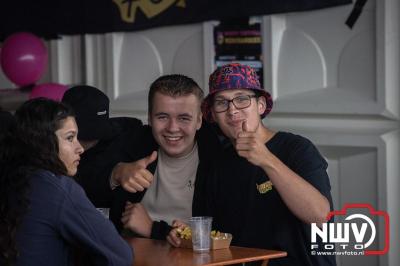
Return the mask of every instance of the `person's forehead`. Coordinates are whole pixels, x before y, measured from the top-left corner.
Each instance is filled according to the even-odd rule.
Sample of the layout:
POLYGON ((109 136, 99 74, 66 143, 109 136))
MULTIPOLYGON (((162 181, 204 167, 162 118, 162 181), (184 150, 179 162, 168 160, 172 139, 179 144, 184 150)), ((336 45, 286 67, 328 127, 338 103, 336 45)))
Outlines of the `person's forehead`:
POLYGON ((175 113, 178 112, 186 113, 187 112, 195 112, 198 108, 199 110, 200 102, 197 97, 193 94, 184 95, 180 96, 172 96, 159 93, 156 93, 153 104, 153 112, 168 112, 170 111, 175 113))
POLYGON ((171 95, 160 92, 156 92, 154 95, 153 101, 157 100, 160 101, 169 101, 173 100, 174 101, 178 101, 182 102, 189 101, 197 100, 199 101, 197 96, 196 95, 192 93, 183 95, 171 95))
POLYGON ((77 125, 74 117, 70 116, 68 116, 68 117, 62 120, 60 126, 61 126, 56 132, 64 133, 70 131, 77 131, 77 125))
POLYGON ((252 94, 250 89, 234 89, 232 90, 226 90, 218 92, 214 95, 214 98, 218 97, 225 98, 233 97, 241 95, 245 95, 252 94))

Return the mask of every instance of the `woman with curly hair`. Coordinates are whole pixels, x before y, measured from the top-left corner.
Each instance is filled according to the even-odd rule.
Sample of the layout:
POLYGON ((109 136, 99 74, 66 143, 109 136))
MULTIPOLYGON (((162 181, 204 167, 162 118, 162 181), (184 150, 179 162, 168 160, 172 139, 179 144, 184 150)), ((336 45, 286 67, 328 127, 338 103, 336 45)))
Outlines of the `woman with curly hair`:
POLYGON ((15 112, 16 126, 12 134, 8 134, 0 140, 0 265, 71 265, 74 261, 73 250, 80 250, 93 265, 131 265, 133 260, 133 252, 129 245, 120 237, 111 223, 90 203, 81 187, 70 177, 75 175, 83 149, 77 138, 78 131, 73 114, 70 108, 61 103, 46 99, 38 98, 26 102, 15 112))

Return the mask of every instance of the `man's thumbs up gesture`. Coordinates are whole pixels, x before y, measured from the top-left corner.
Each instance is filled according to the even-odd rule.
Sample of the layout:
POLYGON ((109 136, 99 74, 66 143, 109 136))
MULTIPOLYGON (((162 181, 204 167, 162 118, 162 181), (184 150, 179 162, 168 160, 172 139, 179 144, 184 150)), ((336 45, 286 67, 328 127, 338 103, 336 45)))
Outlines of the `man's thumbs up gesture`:
POLYGON ((137 161, 133 162, 125 163, 121 162, 116 165, 113 170, 111 176, 111 183, 119 184, 127 191, 133 193, 144 190, 144 189, 149 187, 153 180, 153 174, 145 168, 157 159, 157 152, 153 150, 152 154, 137 161))
POLYGON ((264 141, 265 143, 265 138, 256 132, 249 131, 247 121, 243 121, 242 126, 242 132, 238 133, 235 144, 235 148, 238 153, 238 155, 245 158, 250 162, 255 165, 262 167, 266 163, 265 161, 270 153, 266 147, 264 141))

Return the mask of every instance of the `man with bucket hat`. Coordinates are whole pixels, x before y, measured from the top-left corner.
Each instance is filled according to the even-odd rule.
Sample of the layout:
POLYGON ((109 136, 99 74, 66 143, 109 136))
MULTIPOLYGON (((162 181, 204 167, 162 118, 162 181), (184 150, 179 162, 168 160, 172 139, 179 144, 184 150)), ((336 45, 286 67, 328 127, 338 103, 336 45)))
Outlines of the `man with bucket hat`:
POLYGON ((233 245, 283 250, 289 252, 287 257, 271 261, 270 265, 336 265, 334 256, 313 255, 311 248, 311 223, 319 224, 326 222, 327 215, 332 208, 329 179, 326 171, 327 164, 314 145, 307 138, 287 132, 275 132, 265 126, 262 120, 272 109, 273 102, 270 94, 261 87, 256 72, 251 67, 236 63, 231 63, 218 68, 209 77, 209 93, 202 105, 204 119, 217 125, 221 138, 226 140, 224 147, 216 162, 215 176, 209 178, 208 193, 210 203, 210 213, 214 218, 214 229, 233 234, 233 245))
POLYGON ((110 101, 106 94, 94 87, 86 85, 77 85, 66 91, 63 96, 62 101, 72 107, 76 115, 76 120, 78 127, 78 138, 85 151, 82 155, 75 178, 84 189, 91 202, 107 216, 112 202, 112 191, 109 184, 109 174, 114 166, 119 162, 131 157, 128 149, 128 145, 142 126, 142 122, 135 118, 121 117, 109 118, 109 105, 110 101))

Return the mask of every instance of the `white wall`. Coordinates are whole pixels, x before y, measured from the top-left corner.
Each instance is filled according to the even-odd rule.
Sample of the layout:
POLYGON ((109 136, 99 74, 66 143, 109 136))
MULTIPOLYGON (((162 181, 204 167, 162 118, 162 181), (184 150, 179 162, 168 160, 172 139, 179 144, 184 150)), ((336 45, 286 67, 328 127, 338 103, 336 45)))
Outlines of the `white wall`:
MULTIPOLYGON (((263 121, 269 126, 278 130, 287 130, 307 136, 315 143, 328 161, 335 208, 339 210, 344 203, 369 203, 378 209, 388 211, 390 218, 390 253, 384 256, 338 256, 338 265, 399 265, 400 235, 399 229, 400 207, 399 157, 400 153, 399 136, 399 46, 400 5, 397 0, 369 0, 353 29, 349 29, 344 23, 353 6, 344 6, 315 11, 262 17, 264 73, 264 83, 273 96, 275 104, 272 113, 263 121)), ((51 42, 51 70, 47 76, 52 81, 67 84, 85 82, 103 90, 112 98, 112 115, 126 115, 139 117, 146 122, 148 86, 159 74, 180 73, 193 77, 207 92, 207 76, 213 69, 212 21, 201 24, 167 27, 131 33, 118 33, 102 35, 88 35, 84 37, 65 37, 61 40, 51 42)), ((0 86, 8 87, 7 81, 0 75, 0 86)), ((384 236, 380 234, 379 248, 383 248, 384 236)))

